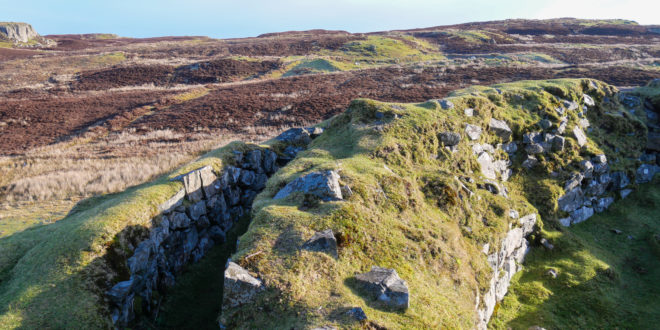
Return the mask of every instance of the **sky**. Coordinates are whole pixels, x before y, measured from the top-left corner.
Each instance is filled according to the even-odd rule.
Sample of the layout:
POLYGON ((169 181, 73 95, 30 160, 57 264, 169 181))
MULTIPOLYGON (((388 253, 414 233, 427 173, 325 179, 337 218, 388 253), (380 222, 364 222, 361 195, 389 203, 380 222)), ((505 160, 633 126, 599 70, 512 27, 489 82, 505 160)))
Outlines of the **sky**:
POLYGON ((270 32, 317 29, 344 30, 351 32, 369 32, 399 29, 406 29, 471 22, 517 18, 537 19, 567 17, 603 19, 608 18, 620 18, 634 20, 642 24, 660 24, 660 1, 656 0, 497 0, 352 0, 234 0, 230 1, 192 0, 181 1, 167 0, 18 0, 0 0, 0 21, 28 22, 41 34, 113 33, 127 37, 141 37, 198 35, 219 38, 248 37, 270 32))

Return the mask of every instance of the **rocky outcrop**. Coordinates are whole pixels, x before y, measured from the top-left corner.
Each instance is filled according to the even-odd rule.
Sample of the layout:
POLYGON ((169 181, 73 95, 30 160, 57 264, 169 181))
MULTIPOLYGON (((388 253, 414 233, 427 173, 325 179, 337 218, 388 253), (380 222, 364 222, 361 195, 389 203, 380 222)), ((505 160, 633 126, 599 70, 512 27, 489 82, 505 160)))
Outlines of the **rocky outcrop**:
POLYGON ((283 199, 295 192, 300 192, 304 194, 308 194, 313 195, 325 201, 335 200, 339 200, 343 199, 340 185, 339 184, 339 176, 336 171, 325 171, 323 172, 314 172, 296 179, 289 183, 276 194, 273 198, 276 199, 283 199))
POLYGON ((229 262, 224 274, 224 285, 223 306, 232 307, 236 307, 242 305, 251 301, 257 293, 264 290, 263 283, 258 279, 250 275, 248 271, 233 262, 229 262))
MULTIPOLYGON (((146 314, 154 311, 158 302, 154 297, 157 291, 161 297, 175 283, 176 277, 189 263, 198 262, 214 245, 225 242, 226 234, 242 216, 249 213, 254 198, 264 188, 269 177, 291 158, 286 155, 279 155, 269 148, 253 147, 248 150, 233 150, 227 166, 216 172, 211 166, 205 166, 175 177, 172 181, 181 182, 183 188, 157 207, 159 214, 152 219, 152 225, 147 238, 138 243, 125 263, 130 277, 116 283, 106 292, 111 308, 113 322, 119 326, 126 326, 136 318, 136 309, 146 314)), ((261 283, 238 265, 230 262, 225 273, 225 302, 231 306, 243 304, 264 287, 261 283)), ((316 185, 302 179, 301 187, 312 193, 341 198, 337 174, 329 171, 319 176, 330 180, 312 180, 316 185)), ((311 139, 310 131, 317 137, 321 132, 300 129, 295 131, 297 135, 282 142, 285 148, 294 144, 303 149, 311 140, 300 138, 300 134, 311 139)))
POLYGON ((529 248, 529 244, 526 238, 533 231, 537 218, 536 214, 530 214, 519 219, 519 223, 520 227, 513 228, 507 233, 498 250, 488 255, 487 259, 493 271, 493 277, 491 278, 489 288, 482 298, 477 294, 476 306, 478 317, 477 329, 487 329, 487 325, 494 310, 496 303, 502 300, 507 292, 512 277, 522 268, 521 264, 524 260, 529 248))
POLYGON ((361 274, 355 276, 359 286, 369 298, 377 300, 389 307, 397 309, 407 309, 409 305, 409 291, 406 282, 399 277, 396 271, 397 270, 372 266, 371 271, 361 274))
POLYGON ((33 28, 30 24, 24 23, 12 23, 14 22, 4 23, 0 22, 0 36, 14 42, 27 43, 31 40, 35 38, 39 37, 39 35, 33 28))

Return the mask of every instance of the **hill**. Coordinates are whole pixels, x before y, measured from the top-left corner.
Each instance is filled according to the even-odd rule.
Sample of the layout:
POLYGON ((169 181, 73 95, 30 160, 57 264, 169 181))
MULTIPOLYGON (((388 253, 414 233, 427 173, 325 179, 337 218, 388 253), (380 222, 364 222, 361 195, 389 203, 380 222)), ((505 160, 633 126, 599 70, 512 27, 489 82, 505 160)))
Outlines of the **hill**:
POLYGON ((54 35, 0 45, 0 328, 214 328, 220 323, 227 326, 262 327, 272 321, 284 327, 496 327, 650 327, 657 318, 655 272, 657 181, 650 185, 660 152, 659 91, 660 39, 658 28, 624 20, 585 20, 564 18, 547 20, 509 20, 368 33, 317 30, 270 33, 251 38, 216 39, 200 36, 131 39, 112 34, 54 35), (244 284, 257 290, 252 300, 230 294, 244 284), (321 197, 307 190, 314 187, 325 190, 321 197), (221 280, 229 259, 228 281, 221 280), (527 246, 532 248, 521 265, 527 246))

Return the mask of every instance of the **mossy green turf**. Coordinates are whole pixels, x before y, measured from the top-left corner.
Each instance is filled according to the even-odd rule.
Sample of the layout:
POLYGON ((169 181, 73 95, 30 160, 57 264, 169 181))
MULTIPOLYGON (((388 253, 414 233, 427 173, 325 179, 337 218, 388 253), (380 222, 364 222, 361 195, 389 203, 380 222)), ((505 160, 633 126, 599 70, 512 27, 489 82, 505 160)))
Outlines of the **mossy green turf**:
MULTIPOLYGON (((475 292, 485 290, 491 271, 481 250, 484 243, 496 244, 515 221, 506 217, 510 208, 526 214, 539 210, 545 221, 539 227, 550 234, 554 219, 562 215, 556 211, 556 198, 563 193, 562 184, 579 159, 603 152, 610 158, 632 166, 644 143, 635 132, 640 120, 614 103, 588 112, 594 128, 587 148, 581 152, 571 137, 563 154, 541 158, 541 167, 531 172, 517 171, 508 184, 510 199, 477 189, 474 184, 465 184, 478 195, 470 197, 461 190, 454 176, 468 176, 480 182, 479 167, 465 139, 454 154, 442 148, 437 133, 449 130, 463 132, 465 122, 484 128, 480 142, 496 143, 500 140, 485 132, 491 116, 509 121, 517 141, 542 118, 555 116, 552 109, 560 103, 556 96, 578 101, 589 84, 588 80, 557 80, 541 82, 528 82, 467 89, 451 94, 456 109, 442 111, 435 100, 418 104, 395 104, 356 100, 346 112, 322 124, 328 128, 311 146, 269 180, 266 190, 255 201, 250 228, 241 239, 238 252, 232 259, 259 275, 269 289, 252 305, 224 312, 221 321, 244 327, 292 327, 333 324, 343 327, 359 327, 345 315, 348 307, 361 306, 374 323, 393 328, 473 328, 475 292), (373 265, 395 268, 411 287, 411 307, 405 312, 393 312, 362 298, 351 279, 356 272, 365 272, 373 265), (321 169, 339 169, 342 181, 353 189, 353 195, 343 202, 315 202, 301 196, 275 201, 269 198, 287 182, 302 174, 321 169), (343 236, 338 260, 324 254, 298 250, 301 243, 316 231, 331 228, 343 236), (478 115, 465 118, 463 108, 474 107, 478 115), (550 177, 551 171, 562 169, 559 177, 550 177), (377 119, 376 112, 382 112, 385 118, 377 119)), ((116 280, 101 260, 107 248, 116 243, 117 235, 130 226, 149 227, 157 206, 181 188, 181 184, 168 179, 207 164, 219 169, 234 149, 250 148, 244 144, 234 143, 210 153, 171 174, 120 193, 86 201, 64 219, 53 224, 29 229, 0 240, 0 328, 98 328, 111 326, 99 283, 116 280)), ((589 93, 599 101, 615 89, 595 81, 598 87, 589 93)), ((576 124, 578 117, 570 114, 568 131, 576 124)), ((281 146, 272 140, 268 144, 277 150, 281 146)), ((517 168, 522 159, 513 158, 517 168)))
MULTIPOLYGON (((492 117, 506 120, 512 128, 514 140, 521 141, 523 133, 541 130, 535 125, 543 118, 559 119, 555 109, 563 99, 579 101, 587 90, 598 102, 616 92, 613 87, 589 80, 553 80, 549 81, 529 81, 485 87, 475 87, 453 93, 449 98, 455 105, 454 109, 442 111, 435 101, 418 104, 394 104, 363 100, 354 101, 346 112, 330 120, 325 133, 291 163, 273 177, 253 205, 253 219, 248 231, 241 239, 238 253, 231 258, 263 279, 268 290, 252 304, 223 311, 220 321, 231 327, 250 328, 282 328, 333 325, 341 327, 360 327, 344 313, 354 306, 362 306, 372 323, 389 328, 472 328, 475 321, 474 306, 476 291, 484 295, 491 271, 481 250, 484 243, 497 247, 505 232, 518 222, 507 217, 509 208, 524 214, 539 212, 551 228, 562 214, 557 209, 557 198, 563 194, 563 182, 576 170, 578 161, 600 153, 621 161, 638 157, 644 145, 644 130, 635 132, 642 124, 615 102, 592 109, 588 113, 593 127, 588 146, 580 149, 569 132, 565 151, 539 158, 540 166, 532 171, 521 170, 522 153, 512 159, 517 170, 508 184, 509 199, 476 188, 475 184, 466 184, 476 195, 471 197, 460 188, 456 177, 471 177, 480 183, 479 167, 468 143, 463 140, 455 154, 444 150, 437 135, 445 131, 463 132, 466 122, 483 128, 481 143, 506 142, 487 132, 487 124, 492 117), (404 312, 392 312, 371 301, 363 299, 351 280, 356 273, 368 271, 374 265, 394 268, 409 285, 411 294, 410 308, 404 312), (344 201, 305 204, 304 195, 275 201, 270 198, 287 182, 306 173, 328 169, 339 170, 343 183, 351 187, 353 195, 344 201), (338 260, 319 252, 300 251, 299 246, 315 232, 329 228, 343 236, 338 260), (462 110, 468 107, 476 108, 477 116, 465 117, 462 110), (376 120, 377 111, 384 116, 376 120)), ((578 123, 578 115, 570 112, 567 133, 578 123)))
POLYGON ((81 202, 67 217, 53 224, 36 227, 0 239, 0 329, 25 328, 29 329, 48 328, 105 328, 111 326, 103 295, 96 283, 112 280, 112 271, 107 268, 102 260, 107 248, 115 242, 118 233, 130 226, 151 227, 150 219, 157 214, 157 206, 169 198, 182 187, 181 183, 168 181, 175 176, 206 165, 219 169, 232 150, 247 147, 242 143, 234 143, 204 155, 200 159, 154 181, 131 188, 121 193, 94 198, 81 202))
POLYGON ((539 325, 547 329, 656 329, 660 323, 660 252, 658 248, 660 229, 658 213, 660 206, 660 177, 653 182, 643 186, 624 200, 613 205, 608 212, 596 215, 588 221, 568 228, 546 230, 543 234, 553 242, 555 249, 550 251, 539 248, 533 250, 527 257, 524 270, 515 277, 507 295, 498 308, 490 325, 494 329, 525 329, 534 325, 539 325), (558 272, 557 278, 550 277, 547 273, 551 268, 558 272), (612 230, 620 230, 622 234, 617 234, 612 230))

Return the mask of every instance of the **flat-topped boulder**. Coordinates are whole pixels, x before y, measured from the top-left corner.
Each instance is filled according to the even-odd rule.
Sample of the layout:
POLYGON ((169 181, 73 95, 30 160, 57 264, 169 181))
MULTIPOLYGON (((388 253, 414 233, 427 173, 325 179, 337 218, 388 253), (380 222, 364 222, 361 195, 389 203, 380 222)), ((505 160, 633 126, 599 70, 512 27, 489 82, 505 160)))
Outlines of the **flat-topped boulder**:
POLYGON ((262 281, 250 275, 248 271, 237 264, 233 262, 229 262, 227 268, 224 273, 224 296, 223 307, 236 307, 252 301, 256 295, 256 294, 265 289, 264 288, 262 281))
POLYGON ((313 195, 325 201, 335 200, 339 200, 343 199, 339 182, 340 175, 335 171, 327 170, 329 171, 317 172, 313 172, 302 177, 297 178, 289 183, 276 194, 273 198, 276 199, 283 199, 295 192, 300 192, 313 195))
POLYGON ((371 299, 376 299, 390 307, 398 309, 407 309, 409 305, 409 291, 406 282, 402 280, 394 269, 384 268, 373 266, 370 272, 360 274, 355 276, 360 286, 371 299))

